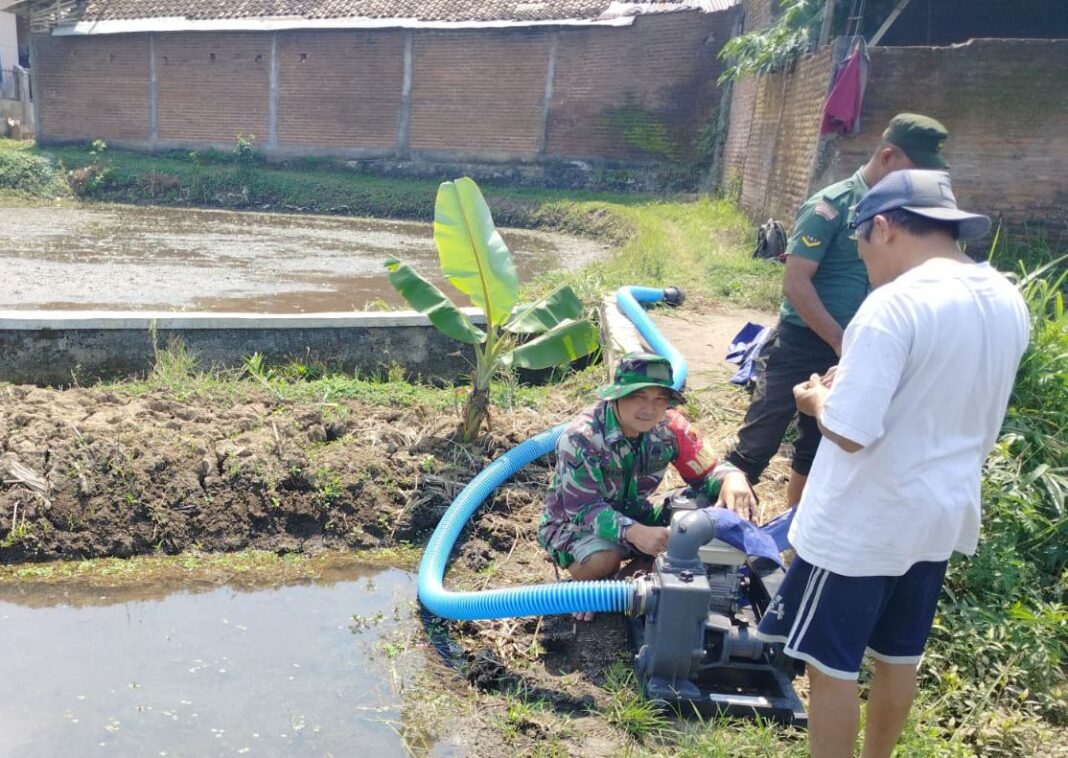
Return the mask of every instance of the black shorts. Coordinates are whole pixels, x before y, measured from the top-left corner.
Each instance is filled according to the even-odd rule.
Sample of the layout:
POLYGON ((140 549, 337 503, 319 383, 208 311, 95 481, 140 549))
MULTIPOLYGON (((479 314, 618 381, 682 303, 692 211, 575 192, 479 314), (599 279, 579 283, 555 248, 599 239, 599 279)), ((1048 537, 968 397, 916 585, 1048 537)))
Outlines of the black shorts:
POLYGON ((821 436, 814 417, 798 414, 793 393, 794 386, 809 379, 813 373, 822 374, 839 361, 833 348, 810 329, 780 321, 766 342, 757 360, 757 378, 753 397, 735 446, 727 455, 727 460, 746 473, 750 483, 755 484, 780 446, 791 421, 797 416, 799 433, 795 444, 791 467, 799 474, 808 476, 821 436))

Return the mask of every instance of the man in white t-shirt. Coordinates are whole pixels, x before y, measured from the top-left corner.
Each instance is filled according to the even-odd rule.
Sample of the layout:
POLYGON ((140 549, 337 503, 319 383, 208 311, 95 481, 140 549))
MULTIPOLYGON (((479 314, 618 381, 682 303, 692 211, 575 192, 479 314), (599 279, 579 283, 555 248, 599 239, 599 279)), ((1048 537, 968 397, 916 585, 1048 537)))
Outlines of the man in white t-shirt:
POLYGON ((980 525, 980 472, 999 432, 1019 363, 1029 340, 1029 315, 1016 288, 987 263, 976 264, 961 251, 956 240, 981 238, 990 228, 989 218, 958 210, 947 173, 907 169, 885 177, 858 202, 853 220, 859 251, 875 288, 846 329, 840 365, 823 379, 816 375, 794 389, 799 411, 815 417, 824 436, 788 538, 798 554, 758 629, 762 638, 786 643, 786 654, 807 661, 811 685, 809 741, 814 758, 852 756, 859 727, 858 673, 865 652, 874 658, 864 741, 864 758, 891 755, 914 698, 916 670, 930 631, 948 559, 954 551, 974 554, 980 525))

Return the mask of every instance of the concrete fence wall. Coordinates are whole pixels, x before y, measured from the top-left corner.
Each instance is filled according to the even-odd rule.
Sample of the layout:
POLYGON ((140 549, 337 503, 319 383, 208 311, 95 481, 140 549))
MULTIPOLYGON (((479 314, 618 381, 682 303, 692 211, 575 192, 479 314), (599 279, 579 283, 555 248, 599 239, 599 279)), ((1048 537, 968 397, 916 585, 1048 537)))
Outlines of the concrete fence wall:
POLYGON ((716 79, 722 67, 715 55, 731 33, 739 9, 709 14, 691 11, 640 16, 629 27, 535 28, 507 30, 321 30, 265 32, 153 33, 73 37, 33 36, 34 62, 39 90, 40 137, 45 143, 97 139, 138 149, 232 146, 238 134, 255 134, 257 145, 276 155, 318 155, 526 162, 561 159, 643 162, 689 159, 698 134, 717 108, 716 79))

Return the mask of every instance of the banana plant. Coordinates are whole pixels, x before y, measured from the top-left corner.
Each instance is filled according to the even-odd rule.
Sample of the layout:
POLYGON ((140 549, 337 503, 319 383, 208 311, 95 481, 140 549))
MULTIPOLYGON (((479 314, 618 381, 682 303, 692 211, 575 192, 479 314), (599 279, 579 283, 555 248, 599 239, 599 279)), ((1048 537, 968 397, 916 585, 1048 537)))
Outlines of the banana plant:
POLYGON ((486 315, 485 329, 474 324, 461 309, 439 289, 406 264, 393 257, 385 262, 391 284, 413 308, 428 316, 432 324, 444 334, 474 348, 476 361, 463 414, 463 441, 474 441, 489 418, 489 383, 498 372, 507 367, 539 369, 566 364, 599 348, 598 328, 582 316, 584 306, 571 288, 563 285, 535 302, 519 305, 519 284, 511 254, 493 222, 491 212, 476 182, 466 177, 440 184, 435 203, 434 239, 444 277, 486 315))

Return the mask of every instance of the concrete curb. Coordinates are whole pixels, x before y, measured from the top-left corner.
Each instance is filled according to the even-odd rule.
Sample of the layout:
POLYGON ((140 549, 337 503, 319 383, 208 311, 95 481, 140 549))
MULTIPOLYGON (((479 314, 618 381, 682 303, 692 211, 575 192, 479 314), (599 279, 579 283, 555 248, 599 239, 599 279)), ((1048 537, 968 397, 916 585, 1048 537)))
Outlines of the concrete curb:
POLYGON ((649 349, 634 324, 619 310, 615 294, 604 297, 601 306, 602 351, 609 382, 614 367, 621 356, 632 352, 645 351, 649 349))
MULTIPOLYGON (((298 314, 273 314, 209 312, 90 311, 28 311, 9 310, 0 312, 0 331, 41 330, 55 329, 74 330, 155 329, 161 330, 226 329, 266 329, 375 328, 421 326, 430 327, 430 321, 424 314, 414 311, 356 312, 333 312, 298 314)), ((461 308, 474 323, 485 324, 485 315, 478 308, 461 308)))
MULTIPOLYGON (((246 357, 259 352, 270 365, 293 361, 323 365, 330 369, 373 376, 397 365, 408 375, 449 382, 463 378, 473 365, 473 350, 438 333, 427 317, 415 311, 282 314, 91 311, 0 311, 0 382, 64 386, 146 374, 152 369, 157 351, 178 340, 201 368, 239 368, 246 357)), ((486 323, 479 309, 467 308, 462 310, 477 324, 486 323)))

